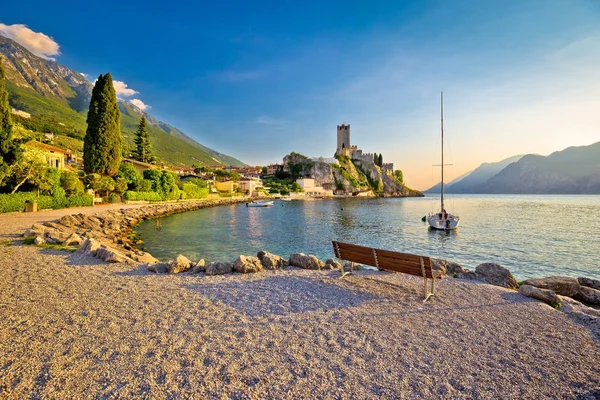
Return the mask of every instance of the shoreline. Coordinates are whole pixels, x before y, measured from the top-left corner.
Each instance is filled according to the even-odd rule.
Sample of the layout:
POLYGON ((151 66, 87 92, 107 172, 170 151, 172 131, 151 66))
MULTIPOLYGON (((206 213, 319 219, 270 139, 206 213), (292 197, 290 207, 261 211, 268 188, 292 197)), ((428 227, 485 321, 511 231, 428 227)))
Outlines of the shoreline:
MULTIPOLYGON (((63 397, 68 398, 101 397, 181 397, 214 398, 224 395, 241 398, 373 398, 583 398, 597 394, 600 386, 600 335, 595 336, 589 321, 573 312, 561 312, 509 289, 457 279, 441 279, 434 296, 424 305, 421 300, 422 279, 408 275, 361 271, 340 281, 338 271, 290 269, 251 274, 234 274, 202 277, 192 274, 153 274, 138 264, 106 263, 98 258, 15 243, 0 248, 0 313, 5 320, 0 326, 0 356, 0 397, 63 397)), ((15 237, 19 232, 18 214, 2 219, 2 233, 15 237)))

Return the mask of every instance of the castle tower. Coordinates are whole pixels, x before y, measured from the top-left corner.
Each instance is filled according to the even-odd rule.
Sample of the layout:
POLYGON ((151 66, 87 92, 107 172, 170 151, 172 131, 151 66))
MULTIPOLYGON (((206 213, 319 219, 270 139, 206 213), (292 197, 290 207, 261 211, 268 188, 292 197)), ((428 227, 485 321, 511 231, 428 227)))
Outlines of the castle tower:
POLYGON ((336 154, 343 154, 345 149, 350 149, 351 145, 350 144, 350 125, 345 123, 341 125, 337 125, 337 147, 336 154))

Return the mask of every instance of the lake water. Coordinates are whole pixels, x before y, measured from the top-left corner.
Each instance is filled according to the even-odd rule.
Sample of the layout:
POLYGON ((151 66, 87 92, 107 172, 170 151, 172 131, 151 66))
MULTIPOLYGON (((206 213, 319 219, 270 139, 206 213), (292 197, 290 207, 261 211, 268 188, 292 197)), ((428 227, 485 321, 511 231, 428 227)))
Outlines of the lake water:
POLYGON ((292 251, 313 254, 323 260, 334 257, 329 240, 334 239, 351 243, 451 260, 471 269, 484 262, 495 262, 507 267, 519 279, 552 275, 581 276, 600 279, 600 196, 538 195, 454 195, 446 201, 446 210, 460 215, 461 223, 458 230, 449 232, 430 230, 420 217, 438 210, 439 198, 345 199, 285 202, 275 200, 275 205, 267 208, 248 208, 243 204, 222 206, 178 214, 162 218, 162 230, 156 230, 154 221, 145 221, 136 228, 136 232, 145 240, 145 249, 161 260, 173 259, 180 253, 193 260, 199 259, 233 261, 241 254, 254 256, 258 250, 266 250, 287 258, 292 251))

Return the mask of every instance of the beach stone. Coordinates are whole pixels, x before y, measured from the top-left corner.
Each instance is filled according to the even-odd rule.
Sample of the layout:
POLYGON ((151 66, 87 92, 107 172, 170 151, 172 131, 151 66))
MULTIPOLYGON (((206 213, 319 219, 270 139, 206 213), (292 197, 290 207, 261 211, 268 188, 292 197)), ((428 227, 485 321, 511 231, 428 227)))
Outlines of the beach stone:
POLYGON ((141 251, 137 251, 131 254, 131 258, 137 262, 150 264, 151 263, 156 263, 160 261, 154 257, 149 253, 141 251))
POLYGON ((579 291, 574 297, 575 299, 589 304, 596 305, 600 305, 600 290, 585 286, 580 286, 579 291))
POLYGON ((169 264, 162 262, 158 262, 160 263, 155 263, 147 265, 148 272, 149 271, 155 273, 164 273, 162 274, 168 273, 169 269, 169 264))
POLYGON ((206 266, 205 272, 207 276, 220 275, 232 273, 233 269, 232 263, 226 262, 217 261, 213 261, 206 266))
POLYGON ((125 263, 129 261, 128 257, 127 257, 120 253, 116 250, 109 247, 105 245, 101 245, 101 247, 96 250, 96 257, 101 259, 107 262, 114 263, 125 263))
POLYGON ((447 269, 446 264, 446 260, 438 259, 431 258, 431 266, 433 271, 437 271, 442 274, 446 274, 447 269))
POLYGON ((288 268, 288 261, 282 257, 268 252, 262 252, 262 258, 258 257, 261 261, 262 264, 265 269, 274 270, 288 268))
POLYGON ((206 268, 206 263, 204 259, 201 259, 192 267, 191 272, 192 274, 196 274, 202 272, 204 272, 206 268))
POLYGON ((518 285, 516 280, 511 272, 507 269, 498 264, 492 263, 483 263, 476 267, 475 272, 477 275, 482 277, 484 282, 497 286, 513 289, 517 289, 518 285))
POLYGON ((554 291, 547 289, 543 289, 533 286, 526 284, 519 286, 518 292, 522 295, 528 297, 537 299, 546 303, 554 307, 560 307, 561 303, 560 299, 554 291))
POLYGON ((323 268, 325 264, 314 255, 307 255, 303 253, 291 253, 289 259, 289 265, 298 267, 304 269, 319 270, 323 268))
POLYGON ((63 243, 68 246, 80 246, 83 241, 83 240, 80 236, 75 233, 73 233, 67 237, 64 241, 63 243))
POLYGON ((591 278, 579 277, 577 279, 580 285, 583 286, 589 287, 595 289, 599 289, 600 291, 600 280, 592 279, 591 278))
POLYGON ((97 250, 101 247, 101 243, 97 240, 93 238, 87 238, 75 253, 95 256, 97 250))
POLYGON ((39 234, 34 240, 34 244, 39 246, 40 245, 46 244, 45 236, 43 234, 39 234))
POLYGON ((252 273, 261 272, 263 268, 261 261, 258 257, 240 255, 235 261, 233 265, 233 269, 237 272, 242 273, 252 273))
POLYGON ((325 262, 325 267, 323 268, 327 269, 336 270, 342 268, 342 264, 339 262, 333 259, 327 259, 325 262))
POLYGON ((258 252, 257 253, 257 257, 262 261, 263 258, 265 254, 271 254, 266 251, 262 250, 258 252))
POLYGON ((540 288, 553 290, 557 294, 565 296, 572 297, 578 293, 580 288, 579 281, 575 278, 568 277, 562 276, 552 276, 547 278, 532 279, 526 280, 524 283, 528 285, 535 286, 540 288))
POLYGON ((192 263, 189 259, 184 256, 180 254, 181 255, 178 255, 176 259, 172 261, 169 265, 169 273, 175 273, 173 274, 184 272, 191 268, 192 267, 192 263))
POLYGON ((82 220, 78 219, 75 215, 66 215, 59 219, 58 223, 65 226, 70 227, 74 227, 80 224, 82 220))

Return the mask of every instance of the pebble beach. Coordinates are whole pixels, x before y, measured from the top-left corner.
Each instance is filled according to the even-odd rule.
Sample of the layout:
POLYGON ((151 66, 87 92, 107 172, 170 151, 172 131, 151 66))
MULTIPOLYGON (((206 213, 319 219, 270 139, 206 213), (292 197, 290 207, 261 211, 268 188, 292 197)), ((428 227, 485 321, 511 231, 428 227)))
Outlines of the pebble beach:
POLYGON ((234 274, 210 277, 187 274, 153 274, 142 266, 101 261, 94 257, 22 244, 19 235, 33 223, 54 220, 68 214, 105 212, 105 207, 0 215, 0 390, 0 398, 84 398, 363 399, 518 399, 600 399, 600 315, 578 313, 576 305, 558 310, 509 289, 456 279, 441 279, 435 294, 427 303, 422 302, 422 279, 408 275, 364 270, 340 280, 338 271, 314 271, 295 268, 252 274, 234 274))

